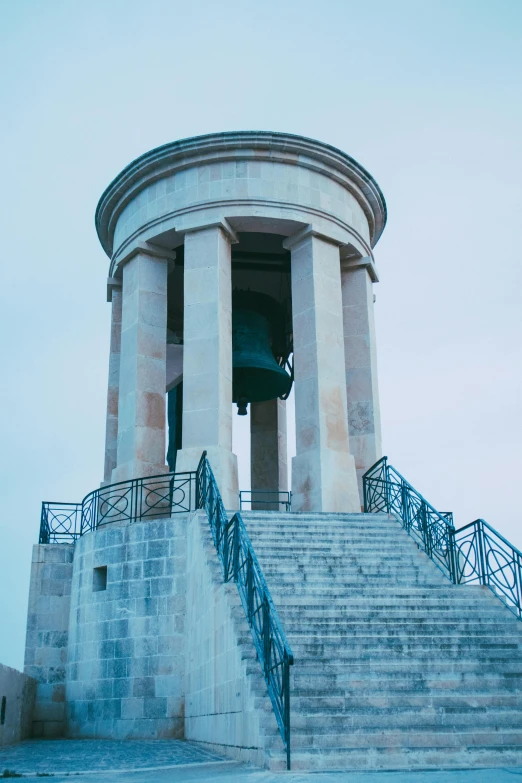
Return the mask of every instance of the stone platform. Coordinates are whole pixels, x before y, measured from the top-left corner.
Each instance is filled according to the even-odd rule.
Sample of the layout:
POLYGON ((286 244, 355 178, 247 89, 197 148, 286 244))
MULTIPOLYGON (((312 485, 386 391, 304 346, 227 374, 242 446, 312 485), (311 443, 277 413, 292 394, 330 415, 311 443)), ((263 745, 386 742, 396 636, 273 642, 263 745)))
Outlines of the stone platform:
POLYGON ((522 776, 522 767, 498 768, 492 769, 396 772, 333 772, 312 774, 297 772, 271 772, 227 760, 205 750, 195 744, 176 740, 128 741, 98 740, 31 740, 0 750, 0 778, 5 769, 31 778, 52 776, 54 783, 66 783, 70 778, 87 776, 99 783, 208 783, 215 781, 245 783, 281 783, 286 780, 296 783, 507 783, 522 776))

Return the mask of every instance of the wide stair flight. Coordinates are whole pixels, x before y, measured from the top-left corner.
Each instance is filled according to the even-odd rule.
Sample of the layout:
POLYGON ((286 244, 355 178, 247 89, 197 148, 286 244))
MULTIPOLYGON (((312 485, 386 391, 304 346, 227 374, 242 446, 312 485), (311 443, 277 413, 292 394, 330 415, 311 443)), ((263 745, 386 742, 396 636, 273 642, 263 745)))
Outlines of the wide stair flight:
MULTIPOLYGON (((291 741, 293 769, 393 769, 522 765, 522 625, 486 586, 453 586, 393 517, 383 514, 280 514, 273 512, 242 512, 243 518, 296 659, 291 671, 291 741)), ((268 762, 272 769, 285 768, 285 758, 276 735, 268 762)))

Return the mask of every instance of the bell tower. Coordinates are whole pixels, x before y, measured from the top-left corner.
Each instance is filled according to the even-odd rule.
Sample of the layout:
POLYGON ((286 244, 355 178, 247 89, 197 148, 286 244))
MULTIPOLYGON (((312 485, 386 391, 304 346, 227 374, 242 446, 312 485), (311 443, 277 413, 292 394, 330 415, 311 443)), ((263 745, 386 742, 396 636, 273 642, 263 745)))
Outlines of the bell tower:
POLYGON ((227 509, 238 507, 237 457, 232 450, 232 415, 250 413, 252 489, 287 489, 286 399, 293 388, 295 396, 297 452, 292 464, 292 508, 296 511, 360 511, 360 477, 381 455, 372 284, 378 280, 372 252, 387 219, 384 198, 373 178, 353 159, 333 147, 295 135, 252 131, 216 134, 177 141, 143 155, 120 173, 103 194, 96 213, 98 237, 110 259, 108 288, 113 314, 108 398, 105 483, 195 468, 203 449, 207 450, 227 509))

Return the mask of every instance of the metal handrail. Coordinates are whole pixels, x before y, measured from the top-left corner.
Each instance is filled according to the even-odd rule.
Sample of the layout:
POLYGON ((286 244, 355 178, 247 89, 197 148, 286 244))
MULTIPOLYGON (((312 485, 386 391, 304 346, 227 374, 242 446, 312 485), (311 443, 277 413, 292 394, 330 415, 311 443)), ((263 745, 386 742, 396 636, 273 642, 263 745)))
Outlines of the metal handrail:
POLYGON ((240 510, 252 510, 243 508, 245 504, 253 504, 272 507, 268 510, 280 510, 279 507, 284 505, 284 512, 290 512, 291 508, 291 497, 292 493, 290 491, 268 490, 241 490, 239 494, 240 510), (277 509, 271 508, 277 505, 277 509))
POLYGON ((404 527, 449 579, 456 584, 466 584, 475 583, 488 586, 492 591, 518 618, 522 620, 522 553, 483 519, 478 519, 458 529, 454 528, 452 512, 439 512, 420 495, 389 462, 384 456, 363 475, 364 505, 365 512, 385 511, 394 514, 402 523, 404 527))
POLYGON ((197 471, 197 507, 206 511, 215 545, 223 568, 224 582, 235 581, 253 637, 254 644, 263 672, 268 691, 286 752, 287 769, 290 769, 290 667, 294 662, 294 657, 240 513, 235 513, 229 522, 211 466, 204 450, 197 471))
POLYGON ((196 496, 195 490, 196 472, 191 472, 163 474, 120 482, 104 486, 87 494, 80 504, 66 503, 43 502, 42 506, 39 543, 43 544, 74 541, 85 533, 114 522, 134 523, 138 521, 169 517, 177 513, 186 513, 194 509, 196 496))

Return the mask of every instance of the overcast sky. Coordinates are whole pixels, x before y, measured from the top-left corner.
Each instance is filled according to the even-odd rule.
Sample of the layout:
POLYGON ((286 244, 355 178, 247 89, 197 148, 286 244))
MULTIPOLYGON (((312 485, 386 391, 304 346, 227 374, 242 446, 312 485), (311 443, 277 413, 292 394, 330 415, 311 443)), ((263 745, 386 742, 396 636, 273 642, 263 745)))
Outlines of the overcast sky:
MULTIPOLYGON (((323 0, 203 1, 131 0, 0 0, 1 226, 2 252, 0 307, 2 350, 0 544, 0 662, 22 668, 31 547, 37 541, 41 500, 79 500, 102 479, 110 306, 104 300, 108 263, 94 231, 96 201, 112 178, 132 159, 154 147, 179 138, 216 131, 250 129, 284 131, 313 137, 341 148, 367 168, 380 184, 388 203, 389 223, 375 251, 381 282, 375 287, 380 390, 384 447, 392 462, 438 509, 455 511, 458 527, 481 515, 522 548, 521 476, 521 276, 522 2, 518 0, 323 0)), ((239 459, 245 476, 246 442, 238 437, 239 459)))

